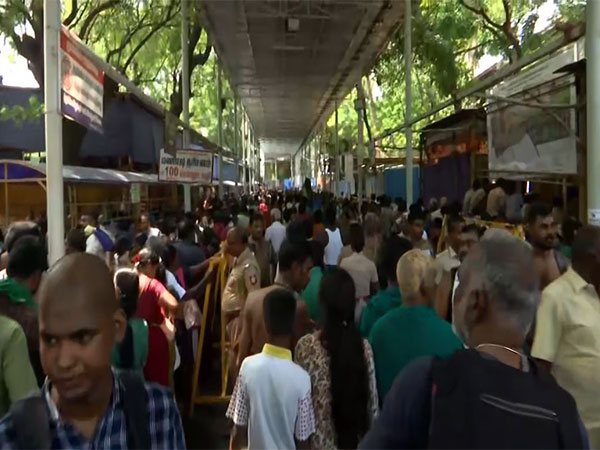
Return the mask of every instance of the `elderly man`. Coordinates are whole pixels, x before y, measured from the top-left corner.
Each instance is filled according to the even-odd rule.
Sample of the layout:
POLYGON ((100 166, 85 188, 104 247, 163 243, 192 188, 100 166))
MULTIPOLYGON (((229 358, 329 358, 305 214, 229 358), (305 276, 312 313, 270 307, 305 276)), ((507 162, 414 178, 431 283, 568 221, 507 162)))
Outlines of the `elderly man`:
POLYGON ((598 295, 600 287, 600 227, 587 226, 578 230, 573 243, 573 260, 572 267, 544 289, 540 306, 537 313, 537 324, 532 351, 532 356, 544 362, 550 370, 559 384, 574 396, 588 432, 592 448, 600 448, 600 299, 598 295))
MULTIPOLYGON (((358 448, 588 448, 586 432, 579 419, 574 399, 557 384, 547 372, 525 356, 522 347, 533 320, 539 295, 538 282, 532 270, 533 258, 531 248, 506 232, 496 232, 485 236, 469 254, 459 269, 460 284, 456 293, 455 310, 457 330, 469 349, 457 351, 449 359, 423 358, 408 365, 396 380, 386 399, 383 410, 378 420, 358 448)), ((420 341, 416 340, 409 345, 418 346, 420 341)))
POLYGON ((441 319, 432 307, 433 293, 433 279, 435 272, 432 259, 418 248, 405 253, 398 261, 396 274, 402 298, 402 305, 394 309, 377 321, 372 328, 369 339, 373 350, 379 394, 381 399, 385 398, 397 375, 411 361, 422 356, 448 356, 462 347, 460 340, 453 332, 450 324, 441 319))
POLYGON ((271 243, 276 254, 278 255, 281 244, 284 240, 286 235, 286 228, 281 222, 281 212, 278 208, 274 208, 271 210, 272 224, 266 229, 265 236, 265 240, 271 243))

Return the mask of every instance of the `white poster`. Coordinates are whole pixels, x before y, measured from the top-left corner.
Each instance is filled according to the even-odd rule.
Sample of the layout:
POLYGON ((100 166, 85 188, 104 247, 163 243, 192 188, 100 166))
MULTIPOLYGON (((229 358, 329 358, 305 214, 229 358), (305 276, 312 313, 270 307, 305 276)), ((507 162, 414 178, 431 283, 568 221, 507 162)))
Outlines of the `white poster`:
POLYGON ((600 226, 600 210, 598 209, 588 209, 588 224, 596 226, 600 226))
POLYGON ((213 154, 210 152, 178 150, 175 157, 167 153, 161 148, 159 168, 159 180, 164 181, 171 181, 181 183, 211 184, 212 180, 212 164, 213 154))
MULTIPOLYGON (((492 99, 487 115, 490 171, 537 172, 563 174, 577 174, 577 157, 575 132, 576 128, 575 108, 541 108, 518 105, 504 101, 492 99)), ((568 105, 577 103, 573 76, 553 72, 574 61, 576 56, 576 47, 572 45, 566 47, 553 57, 539 63, 533 67, 506 80, 491 91, 491 95, 531 103, 568 105)))

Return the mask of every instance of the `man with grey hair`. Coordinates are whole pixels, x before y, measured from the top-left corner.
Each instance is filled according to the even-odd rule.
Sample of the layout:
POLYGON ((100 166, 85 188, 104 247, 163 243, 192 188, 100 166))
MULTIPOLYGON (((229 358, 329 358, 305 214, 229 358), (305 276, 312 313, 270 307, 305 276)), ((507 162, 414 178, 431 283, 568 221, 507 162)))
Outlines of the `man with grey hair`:
POLYGON ((586 431, 579 417, 574 400, 544 369, 525 356, 522 347, 534 317, 539 293, 538 280, 533 270, 533 251, 519 239, 505 233, 491 232, 473 248, 459 269, 460 281, 455 300, 455 315, 457 330, 468 349, 457 351, 449 359, 423 358, 408 365, 396 380, 386 399, 383 410, 377 421, 358 448, 589 448, 586 431))
POLYGON ((286 235, 286 228, 281 222, 281 211, 277 208, 273 208, 271 211, 272 224, 266 229, 265 234, 265 240, 271 243, 276 254, 278 255, 281 244, 284 240, 286 235))
POLYGON ((549 368, 559 384, 575 398, 588 432, 592 448, 600 448, 600 299, 598 295, 600 287, 600 227, 586 226, 579 230, 574 238, 572 265, 567 271, 544 289, 540 306, 537 312, 537 325, 533 343, 532 356, 538 359, 549 368))

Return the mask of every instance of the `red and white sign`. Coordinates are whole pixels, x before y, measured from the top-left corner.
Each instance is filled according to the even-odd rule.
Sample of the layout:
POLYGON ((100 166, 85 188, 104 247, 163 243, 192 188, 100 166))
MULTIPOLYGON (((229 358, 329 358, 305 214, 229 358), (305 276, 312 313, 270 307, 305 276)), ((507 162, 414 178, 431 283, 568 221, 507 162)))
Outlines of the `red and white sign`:
POLYGON ((102 132, 104 73, 88 58, 79 50, 78 38, 63 26, 60 37, 62 78, 62 108, 63 114, 84 125, 97 131, 102 132))
POLYGON ((180 183, 211 184, 212 178, 212 152, 178 150, 175 156, 170 155, 161 148, 159 166, 159 180, 164 181, 171 181, 180 183))

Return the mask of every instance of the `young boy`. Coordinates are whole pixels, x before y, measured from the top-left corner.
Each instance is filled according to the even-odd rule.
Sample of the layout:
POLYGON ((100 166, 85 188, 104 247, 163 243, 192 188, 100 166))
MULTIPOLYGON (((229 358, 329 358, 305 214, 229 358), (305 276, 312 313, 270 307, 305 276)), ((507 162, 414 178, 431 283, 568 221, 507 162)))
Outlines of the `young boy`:
POLYGON ((243 361, 226 416, 235 422, 231 434, 231 449, 247 448, 251 449, 279 448, 286 449, 308 447, 308 439, 315 431, 314 415, 311 397, 311 382, 308 373, 299 366, 292 362, 291 343, 295 319, 296 301, 290 290, 276 289, 268 294, 264 300, 264 320, 269 338, 261 353, 248 357, 243 361))

